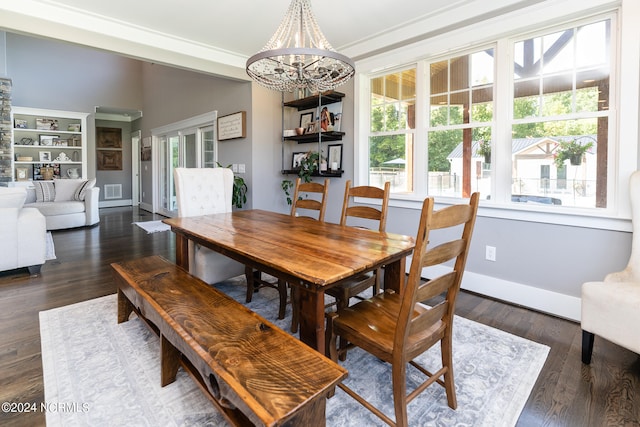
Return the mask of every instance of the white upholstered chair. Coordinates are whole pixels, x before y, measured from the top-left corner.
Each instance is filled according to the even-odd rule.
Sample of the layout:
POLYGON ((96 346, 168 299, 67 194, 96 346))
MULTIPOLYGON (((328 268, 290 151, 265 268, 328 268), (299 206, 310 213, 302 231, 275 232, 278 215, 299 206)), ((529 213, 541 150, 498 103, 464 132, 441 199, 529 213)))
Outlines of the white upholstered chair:
POLYGON ((582 339, 582 361, 586 364, 590 364, 595 335, 599 336, 636 353, 640 354, 640 297, 640 170, 632 174, 630 181, 630 194, 633 230, 631 255, 627 267, 622 271, 609 274, 600 282, 587 282, 582 285, 582 303, 581 326, 583 334, 582 339))
POLYGON ((23 208, 27 193, 25 187, 11 188, 0 187, 0 236, 2 236, 2 244, 0 248, 0 271, 27 267, 31 275, 39 274, 41 265, 45 263, 46 241, 46 220, 37 208, 23 208))
MULTIPOLYGON (((185 217, 231 212, 232 208, 233 174, 229 168, 174 168, 174 174, 178 212, 178 216, 185 217)), ((210 284, 216 283, 245 273, 244 265, 219 253, 189 241, 189 265, 190 273, 210 284)))

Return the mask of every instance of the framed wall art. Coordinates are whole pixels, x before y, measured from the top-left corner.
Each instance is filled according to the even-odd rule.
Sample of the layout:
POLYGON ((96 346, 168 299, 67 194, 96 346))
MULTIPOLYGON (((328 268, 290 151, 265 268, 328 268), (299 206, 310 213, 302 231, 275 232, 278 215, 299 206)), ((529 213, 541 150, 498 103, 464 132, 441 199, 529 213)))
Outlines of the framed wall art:
POLYGON ((218 141, 242 138, 246 137, 246 111, 241 111, 239 112, 219 117, 217 120, 218 141))
POLYGON ((99 149, 103 148, 120 149, 122 148, 122 128, 102 127, 96 127, 96 148, 99 149))
POLYGON ((97 170, 113 171, 122 170, 122 151, 118 150, 96 150, 97 156, 97 170))

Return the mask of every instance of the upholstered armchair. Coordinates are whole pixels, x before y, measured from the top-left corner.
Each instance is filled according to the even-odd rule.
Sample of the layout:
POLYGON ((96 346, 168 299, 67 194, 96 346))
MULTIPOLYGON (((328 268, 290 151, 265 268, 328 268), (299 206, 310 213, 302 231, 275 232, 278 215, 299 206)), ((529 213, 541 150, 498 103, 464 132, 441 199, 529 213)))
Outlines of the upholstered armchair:
POLYGON ((21 187, 13 188, 0 187, 0 236, 2 236, 2 245, 0 245, 0 271, 27 267, 32 275, 40 274, 41 265, 45 263, 46 247, 46 219, 36 208, 23 208, 26 198, 26 189, 21 187))
POLYGON ((632 174, 630 181, 630 192, 633 230, 631 255, 627 267, 619 272, 608 274, 602 282, 587 282, 582 285, 582 306, 581 325, 583 333, 582 352, 582 361, 586 364, 590 364, 595 334, 640 355, 640 287, 640 170, 632 174))
MULTIPOLYGON (((175 168, 174 173, 178 212, 179 217, 186 217, 228 212, 232 212, 233 172, 227 168, 175 168)), ((189 265, 190 273, 210 284, 216 283, 245 273, 245 266, 221 254, 189 241, 189 265)))

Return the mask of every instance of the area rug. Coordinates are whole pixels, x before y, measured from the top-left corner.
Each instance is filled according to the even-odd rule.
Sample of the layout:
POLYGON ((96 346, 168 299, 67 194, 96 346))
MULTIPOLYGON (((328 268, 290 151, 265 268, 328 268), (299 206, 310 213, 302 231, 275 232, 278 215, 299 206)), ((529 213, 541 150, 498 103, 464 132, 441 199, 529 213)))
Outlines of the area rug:
POLYGON ((45 247, 45 260, 51 260, 56 259, 55 248, 53 239, 52 234, 49 230, 46 234, 45 247))
MULTIPOLYGON (((180 369, 175 383, 160 388, 159 340, 134 314, 128 322, 118 325, 116 321, 117 299, 115 294, 97 299, 40 313, 40 320, 45 396, 46 403, 64 404, 72 410, 46 412, 47 426, 218 426, 227 425, 187 374, 180 369)), ((548 347, 457 316, 454 328, 454 368, 458 407, 455 411, 447 406, 446 396, 442 387, 433 385, 407 406, 411 426, 514 426, 548 355, 548 347)), ((390 366, 356 348, 348 354, 347 362, 340 362, 350 373, 345 382, 389 415, 393 416, 390 366)), ((337 388, 335 396, 327 401, 327 426, 381 426, 385 424, 337 388)), ((277 316, 277 293, 271 289, 265 288, 256 293, 249 307, 270 321, 277 316)), ((242 303, 246 290, 245 281, 239 277, 216 286, 242 303)), ((420 357, 427 366, 436 366, 440 355, 437 347, 420 357)), ((272 322, 288 331, 291 312, 289 304, 286 319, 272 322)), ((416 372, 410 371, 409 388, 413 383, 416 372)))
POLYGON ((164 223, 160 220, 155 220, 157 221, 135 222, 133 224, 143 229, 149 234, 159 232, 170 231, 170 226, 164 223))

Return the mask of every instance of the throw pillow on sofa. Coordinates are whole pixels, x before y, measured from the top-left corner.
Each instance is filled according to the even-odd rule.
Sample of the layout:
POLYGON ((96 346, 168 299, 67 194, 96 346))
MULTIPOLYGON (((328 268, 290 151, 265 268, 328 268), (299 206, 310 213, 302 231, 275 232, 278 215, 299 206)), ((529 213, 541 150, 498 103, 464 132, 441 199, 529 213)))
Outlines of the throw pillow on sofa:
POLYGON ((36 202, 53 202, 55 199, 55 190, 54 183, 50 181, 33 181, 36 195, 36 202))
POLYGON ((95 179, 90 180, 74 179, 59 179, 54 181, 55 183, 55 202, 68 201, 84 201, 86 191, 95 185, 95 179))
POLYGON ((74 193, 73 198, 74 200, 83 201, 85 200, 85 195, 88 190, 94 187, 96 183, 96 179, 94 177, 93 179, 87 180, 83 182, 79 185, 74 193))

